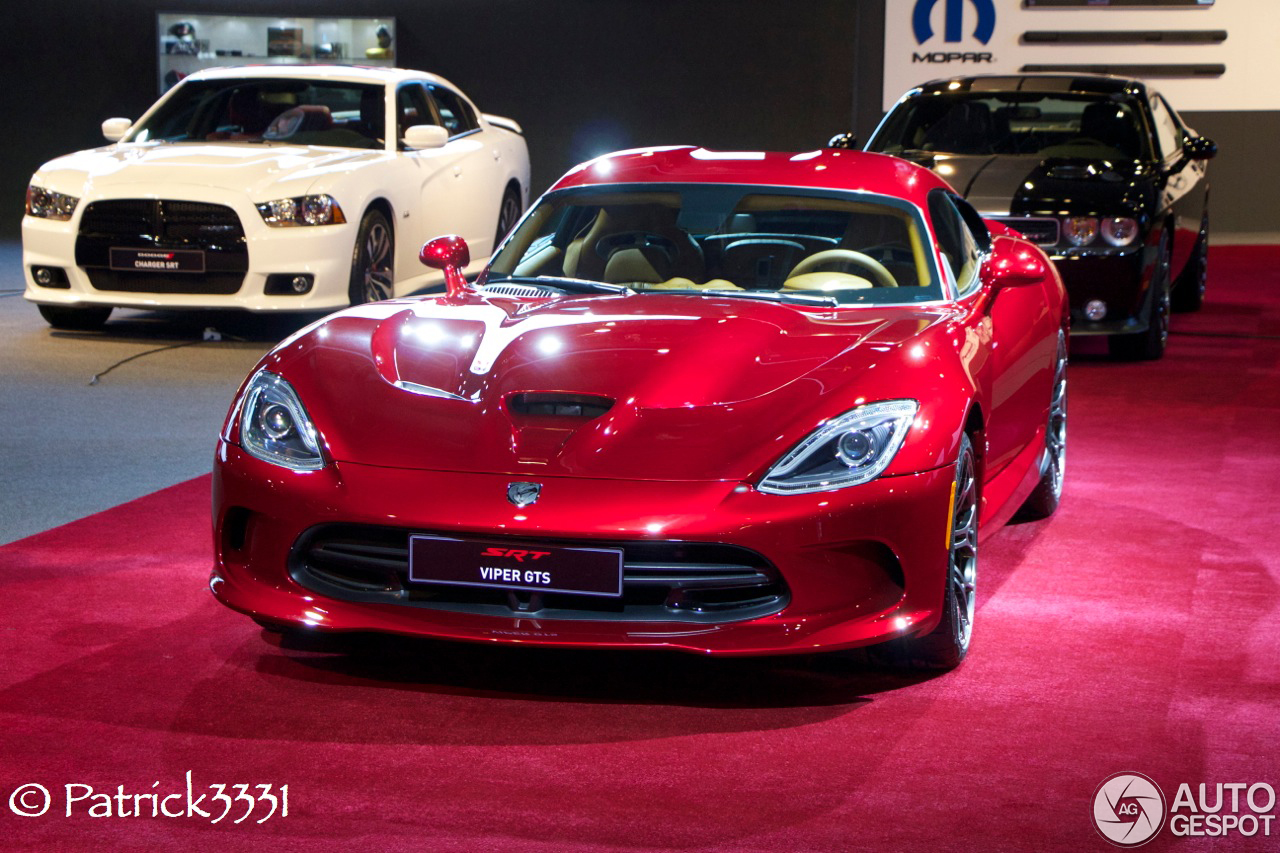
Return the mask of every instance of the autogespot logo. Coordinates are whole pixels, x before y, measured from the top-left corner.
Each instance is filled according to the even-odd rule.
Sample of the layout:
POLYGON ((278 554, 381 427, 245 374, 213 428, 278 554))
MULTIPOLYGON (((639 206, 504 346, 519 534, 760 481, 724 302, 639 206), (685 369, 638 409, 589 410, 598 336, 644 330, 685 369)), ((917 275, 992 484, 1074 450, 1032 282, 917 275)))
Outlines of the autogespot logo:
MULTIPOLYGON (((944 40, 949 43, 958 43, 962 41, 966 5, 972 5, 977 17, 972 36, 985 45, 989 42, 994 32, 996 20, 996 12, 993 0, 945 0, 944 40)), ((917 43, 923 44, 935 36, 931 23, 932 13, 940 0, 916 0, 913 12, 912 25, 917 43)))
POLYGON ((1134 772, 1120 772, 1108 777, 1097 789, 1093 803, 1093 817, 1096 828, 1105 840, 1117 846, 1128 848, 1140 846, 1153 838, 1164 823, 1167 808, 1164 794, 1156 783, 1145 775, 1134 772))

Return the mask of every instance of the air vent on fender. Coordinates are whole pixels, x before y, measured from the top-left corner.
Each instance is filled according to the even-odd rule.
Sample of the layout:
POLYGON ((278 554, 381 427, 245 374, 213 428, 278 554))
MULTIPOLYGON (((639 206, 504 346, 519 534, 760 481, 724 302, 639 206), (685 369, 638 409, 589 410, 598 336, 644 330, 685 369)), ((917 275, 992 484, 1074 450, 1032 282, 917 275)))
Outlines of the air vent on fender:
POLYGON ((521 392, 510 395, 507 399, 507 407, 512 414, 526 416, 544 416, 592 419, 605 414, 613 404, 613 400, 603 396, 560 392, 521 392))

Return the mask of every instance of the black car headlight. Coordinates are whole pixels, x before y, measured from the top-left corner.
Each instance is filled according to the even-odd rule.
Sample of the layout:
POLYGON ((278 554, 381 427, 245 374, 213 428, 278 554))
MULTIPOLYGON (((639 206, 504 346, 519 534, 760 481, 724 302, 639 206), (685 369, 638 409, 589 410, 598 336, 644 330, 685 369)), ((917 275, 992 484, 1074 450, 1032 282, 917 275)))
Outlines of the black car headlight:
POLYGON ((27 190, 26 197, 26 213, 33 217, 65 221, 70 219, 78 203, 79 198, 43 188, 35 185, 30 185, 27 190))
POLYGON ((319 194, 273 200, 256 206, 266 224, 273 227, 341 224, 347 221, 338 203, 328 194, 319 194))
POLYGON ((264 461, 295 470, 318 470, 328 463, 321 449, 314 425, 291 385, 278 375, 262 369, 252 377, 243 394, 239 422, 240 445, 251 455, 264 461))
POLYGON ((919 409, 915 400, 892 400, 863 405, 820 426, 773 465, 759 485, 760 491, 772 494, 791 494, 830 491, 869 482, 884 471, 899 450, 919 409))
POLYGON ((1101 220, 1101 233, 1105 241, 1112 246, 1121 247, 1132 244, 1138 235, 1139 228, 1136 220, 1128 217, 1112 217, 1101 220))
POLYGON ((1088 216, 1070 216, 1064 218, 1062 224, 1062 232, 1070 244, 1074 246, 1087 246, 1097 238, 1099 226, 1097 218, 1088 216))

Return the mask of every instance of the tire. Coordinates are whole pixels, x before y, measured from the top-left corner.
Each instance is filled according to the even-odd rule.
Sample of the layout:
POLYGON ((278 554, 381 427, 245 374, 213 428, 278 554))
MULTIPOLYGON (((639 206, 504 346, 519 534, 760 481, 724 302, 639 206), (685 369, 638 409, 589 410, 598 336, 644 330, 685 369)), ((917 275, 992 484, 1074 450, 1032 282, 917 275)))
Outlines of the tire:
POLYGON ((902 663, 912 669, 947 670, 958 666, 967 655, 971 641, 974 614, 978 548, 979 489, 975 456, 969 436, 963 436, 955 468, 955 488, 951 511, 951 529, 943 604, 943 616, 938 626, 927 635, 905 639, 902 650, 902 663))
POLYGON ((1045 441, 1045 453, 1042 461, 1040 481, 1019 510, 1017 520, 1037 520, 1049 517, 1057 510, 1060 502, 1065 473, 1067 430, 1067 350, 1065 333, 1060 332, 1059 336, 1045 441))
POLYGON ((1172 291, 1172 309, 1177 312, 1195 312, 1202 308, 1207 285, 1208 251, 1208 233, 1209 225, 1207 211, 1203 217, 1200 231, 1194 249, 1186 267, 1180 275, 1172 291))
POLYGON ((79 307, 72 307, 42 304, 37 306, 41 315, 53 329, 71 331, 93 331, 101 329, 113 311, 111 306, 79 307))
POLYGON ((394 233, 386 218, 380 211, 371 209, 365 213, 361 221, 353 251, 349 290, 350 304, 355 305, 391 298, 394 294, 394 233))
POLYGON ((1160 239, 1156 263, 1151 282, 1151 296, 1148 312, 1148 327, 1144 332, 1126 335, 1114 335, 1108 338, 1109 349, 1112 356, 1122 360, 1134 361, 1143 360, 1159 360, 1164 354, 1168 343, 1171 300, 1170 291, 1170 254, 1168 233, 1164 232, 1160 239))
POLYGON ((494 252, 519 219, 522 209, 519 192, 513 187, 509 187, 504 194, 500 206, 494 246, 494 252))

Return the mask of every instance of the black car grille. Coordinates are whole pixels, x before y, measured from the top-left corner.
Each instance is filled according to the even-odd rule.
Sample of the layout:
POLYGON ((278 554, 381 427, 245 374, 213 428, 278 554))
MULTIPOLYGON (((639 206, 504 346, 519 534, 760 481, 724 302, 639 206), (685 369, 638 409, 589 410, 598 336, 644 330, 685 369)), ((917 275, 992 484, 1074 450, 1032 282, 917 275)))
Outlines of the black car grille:
POLYGON ((248 265, 248 253, 242 224, 233 209, 210 203, 176 200, 124 199, 93 202, 87 206, 81 218, 75 250, 76 263, 85 270, 94 289, 109 291, 205 294, 232 294, 240 290, 248 265), (109 269, 111 248, 198 250, 204 253, 205 273, 152 273, 109 269))
POLYGON ((414 584, 408 580, 410 532, 420 532, 368 526, 328 525, 307 530, 295 544, 290 560, 291 575, 302 586, 332 598, 364 602, 383 602, 424 608, 507 617, 525 615, 548 619, 662 622, 718 623, 758 618, 780 611, 789 601, 789 593, 777 570, 764 557, 749 549, 716 543, 666 542, 580 542, 539 540, 538 544, 621 548, 624 552, 623 595, 618 599, 562 593, 532 593, 470 587, 414 584))
POLYGON ((1028 240, 1042 246, 1052 246, 1058 243, 1060 225, 1057 219, 1046 217, 990 217, 1018 231, 1028 240))

